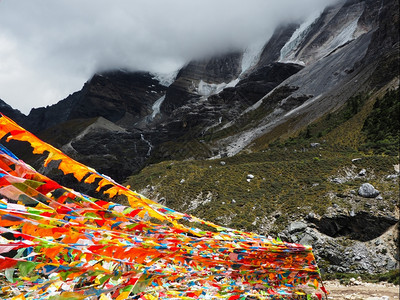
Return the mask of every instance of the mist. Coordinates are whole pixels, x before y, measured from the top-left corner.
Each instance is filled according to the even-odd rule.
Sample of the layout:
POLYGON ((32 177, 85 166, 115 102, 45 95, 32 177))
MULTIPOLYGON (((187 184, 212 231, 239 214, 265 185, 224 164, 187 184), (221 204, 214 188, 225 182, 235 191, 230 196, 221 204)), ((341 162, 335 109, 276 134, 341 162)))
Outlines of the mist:
POLYGON ((255 43, 266 43, 277 25, 290 22, 300 22, 313 13, 321 11, 335 0, 282 0, 278 1, 258 0, 241 1, 237 0, 148 0, 144 1, 132 0, 4 0, 0 1, 0 99, 28 115, 31 108, 54 104, 80 88, 95 72, 113 69, 141 70, 164 73, 172 72, 181 67, 190 60, 235 49, 243 49, 255 43))

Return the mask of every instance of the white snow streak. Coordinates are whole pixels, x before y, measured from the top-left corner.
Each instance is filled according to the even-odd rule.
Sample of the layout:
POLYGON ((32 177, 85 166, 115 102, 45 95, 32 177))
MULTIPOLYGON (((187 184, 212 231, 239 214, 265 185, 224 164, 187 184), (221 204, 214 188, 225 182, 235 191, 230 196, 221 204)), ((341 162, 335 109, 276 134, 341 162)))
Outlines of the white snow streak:
POLYGON ((152 112, 151 116, 151 120, 153 120, 154 119, 156 115, 160 113, 160 109, 161 105, 165 98, 165 95, 159 98, 159 99, 155 101, 152 107, 153 112, 152 112))
POLYGON ((149 147, 146 155, 149 156, 151 153, 153 146, 149 140, 145 139, 143 134, 141 134, 141 140, 147 143, 149 147))
POLYGON ((226 83, 224 82, 219 84, 209 83, 205 82, 201 79, 197 87, 197 94, 203 96, 203 100, 212 95, 218 94, 219 93, 223 90, 228 87, 235 87, 236 85, 239 81, 239 79, 238 78, 226 83))
POLYGON ((313 24, 320 16, 320 12, 312 14, 304 23, 303 23, 298 27, 292 35, 288 42, 283 46, 280 52, 280 57, 279 62, 290 63, 295 63, 303 65, 305 63, 294 59, 294 57, 298 47, 307 35, 311 29, 313 24))

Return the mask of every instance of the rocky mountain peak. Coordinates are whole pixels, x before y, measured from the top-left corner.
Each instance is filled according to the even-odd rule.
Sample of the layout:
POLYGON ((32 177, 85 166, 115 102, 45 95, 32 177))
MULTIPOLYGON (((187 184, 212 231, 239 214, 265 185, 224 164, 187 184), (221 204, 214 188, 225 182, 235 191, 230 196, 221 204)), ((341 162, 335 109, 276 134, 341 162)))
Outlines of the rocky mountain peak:
POLYGON ((242 53, 238 52, 235 52, 221 55, 207 59, 193 61, 189 63, 180 70, 174 82, 167 91, 165 99, 161 107, 161 110, 166 113, 172 112, 175 109, 183 105, 190 99, 198 99, 203 93, 204 83, 210 85, 217 85, 223 83, 227 84, 238 77, 241 72, 241 65, 242 53))
POLYGON ((25 124, 26 118, 26 116, 18 110, 16 109, 14 109, 8 104, 2 100, 0 98, 0 112, 8 117, 12 119, 16 122, 20 124, 25 124))

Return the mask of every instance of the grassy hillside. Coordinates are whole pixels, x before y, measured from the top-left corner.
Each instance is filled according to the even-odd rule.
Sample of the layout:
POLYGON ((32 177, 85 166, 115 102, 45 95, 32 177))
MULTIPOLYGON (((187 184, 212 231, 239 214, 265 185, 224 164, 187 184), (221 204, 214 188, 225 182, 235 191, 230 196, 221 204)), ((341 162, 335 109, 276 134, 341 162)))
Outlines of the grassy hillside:
MULTIPOLYGON (((130 177, 127 183, 152 199, 164 197, 168 206, 181 211, 187 212, 214 222, 235 228, 253 231, 260 231, 260 224, 270 223, 272 225, 263 229, 271 233, 275 233, 282 229, 290 220, 299 216, 304 216, 311 212, 323 214, 329 206, 336 204, 342 207, 350 209, 352 205, 347 201, 353 191, 357 189, 367 179, 355 176, 363 167, 375 175, 368 181, 381 191, 386 191, 383 195, 382 208, 393 210, 394 206, 393 201, 398 193, 398 186, 392 181, 381 180, 387 175, 393 173, 393 166, 399 160, 392 156, 372 155, 368 156, 355 152, 332 152, 320 149, 287 149, 276 149, 260 153, 246 154, 224 160, 225 165, 221 165, 222 160, 204 161, 171 161, 149 166, 137 175, 130 177), (351 178, 343 184, 338 184, 331 180, 337 177, 346 177, 349 172, 354 173, 355 178, 351 178), (249 174, 254 175, 253 179, 246 180, 249 174), (363 158, 353 163, 353 158, 363 158)), ((362 208, 366 201, 360 198, 358 204, 362 208)))

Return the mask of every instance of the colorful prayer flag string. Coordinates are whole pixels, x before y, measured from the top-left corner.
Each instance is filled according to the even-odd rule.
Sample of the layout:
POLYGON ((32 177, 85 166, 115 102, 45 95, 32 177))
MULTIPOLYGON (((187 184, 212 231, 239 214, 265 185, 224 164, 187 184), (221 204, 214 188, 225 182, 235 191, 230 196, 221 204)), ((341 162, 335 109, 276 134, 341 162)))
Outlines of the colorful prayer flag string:
POLYGON ((59 150, 41 140, 2 114, 0 120, 0 138, 29 142, 35 154, 47 154, 44 165, 54 160, 59 161, 58 168, 65 174, 73 174, 78 181, 97 185, 97 191, 101 190, 111 198, 117 195, 123 195, 128 199, 130 206, 94 198, 64 187, 30 167, 5 147, 0 144, 0 280, 1 286, 0 295, 1 299, 169 299, 245 299, 250 296, 260 299, 299 299, 320 298, 326 294, 311 247, 289 243, 252 233, 226 228, 174 210, 152 201, 115 182, 110 178, 70 158, 59 150), (213 230, 205 231, 185 224, 206 224, 213 230))

